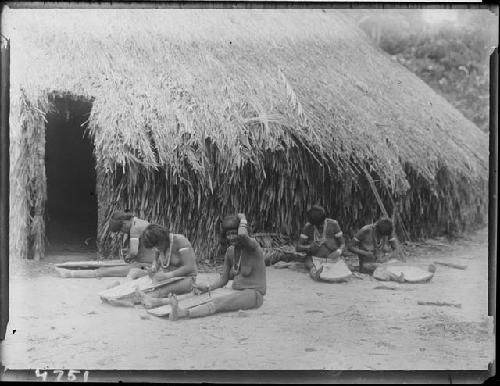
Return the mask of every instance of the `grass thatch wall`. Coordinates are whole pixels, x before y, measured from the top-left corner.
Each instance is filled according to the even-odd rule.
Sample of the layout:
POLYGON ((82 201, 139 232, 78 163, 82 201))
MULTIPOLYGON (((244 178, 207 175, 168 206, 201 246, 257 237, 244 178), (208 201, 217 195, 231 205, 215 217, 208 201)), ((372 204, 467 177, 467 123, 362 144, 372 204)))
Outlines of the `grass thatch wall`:
POLYGON ((19 93, 14 93, 18 99, 11 104, 10 130, 11 134, 10 141, 10 242, 9 246, 11 253, 25 257, 38 259, 44 255, 45 247, 45 235, 44 206, 47 196, 44 162, 45 146, 45 114, 51 109, 45 98, 37 98, 37 96, 30 96, 21 88, 19 93))
POLYGON ((415 237, 457 231, 477 223, 475 213, 484 214, 487 197, 488 142, 486 135, 429 88, 424 83, 371 45, 365 35, 340 11, 211 10, 73 11, 38 10, 11 15, 6 29, 12 34, 12 105, 11 124, 15 162, 24 165, 10 174, 13 181, 11 236, 20 247, 30 229, 43 235, 42 223, 28 216, 35 204, 22 192, 25 186, 44 192, 43 166, 22 156, 23 144, 37 142, 50 91, 59 91, 94 99, 88 126, 94 139, 98 176, 100 247, 110 245, 106 222, 115 207, 128 207, 154 222, 170 221, 172 229, 190 236, 201 257, 214 252, 219 215, 245 210, 255 230, 297 234, 309 205, 322 202, 347 232, 377 217, 380 213, 362 168, 368 168, 390 213, 397 207, 399 230, 415 237), (31 107, 29 113, 18 108, 24 104, 31 107), (25 167, 34 180, 26 181, 25 167))

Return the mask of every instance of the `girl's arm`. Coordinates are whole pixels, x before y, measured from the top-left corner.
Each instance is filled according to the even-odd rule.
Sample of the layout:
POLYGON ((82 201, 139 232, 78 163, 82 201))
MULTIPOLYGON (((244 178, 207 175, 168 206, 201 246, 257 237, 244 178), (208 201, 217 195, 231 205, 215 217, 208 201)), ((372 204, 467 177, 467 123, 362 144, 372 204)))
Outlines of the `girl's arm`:
POLYGON ((348 250, 358 255, 361 255, 367 257, 374 257, 374 255, 373 253, 360 248, 359 247, 357 242, 355 240, 348 248, 348 250))
POLYGON ((224 261, 223 270, 219 278, 215 283, 211 284, 208 286, 208 290, 213 290, 219 288, 221 288, 225 286, 229 280, 230 273, 231 267, 230 255, 229 257, 230 252, 229 249, 226 253, 224 261))
POLYGON ((184 247, 179 249, 179 254, 181 258, 182 265, 178 268, 172 271, 168 272, 159 272, 154 276, 158 279, 166 279, 174 277, 181 277, 188 276, 196 272, 196 266, 194 250, 190 247, 184 247))

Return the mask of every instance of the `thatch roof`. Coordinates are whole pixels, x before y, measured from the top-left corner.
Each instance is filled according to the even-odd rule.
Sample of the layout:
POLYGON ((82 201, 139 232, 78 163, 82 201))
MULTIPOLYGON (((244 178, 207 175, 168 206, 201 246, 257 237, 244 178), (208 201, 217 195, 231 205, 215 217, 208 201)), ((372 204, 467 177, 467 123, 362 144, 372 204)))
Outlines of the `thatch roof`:
POLYGON ((43 110, 50 92, 67 92, 94 100, 88 127, 95 140, 97 164, 108 171, 123 166, 167 167, 170 180, 181 183, 187 166, 196 176, 200 187, 209 191, 215 187, 214 173, 223 175, 250 165, 259 180, 265 178, 267 154, 279 151, 288 153, 300 143, 339 180, 363 175, 359 168, 366 160, 380 179, 379 185, 395 197, 405 195, 409 188, 408 167, 432 188, 439 191, 438 170, 446 169, 451 179, 469 184, 471 195, 484 193, 488 167, 488 137, 420 80, 374 47, 347 15, 348 11, 293 10, 93 10, 16 10, 17 15, 7 13, 6 33, 11 39, 11 127, 14 136, 20 132, 19 105, 22 90, 25 100, 43 110), (207 140, 219 150, 214 157, 207 146, 207 140))

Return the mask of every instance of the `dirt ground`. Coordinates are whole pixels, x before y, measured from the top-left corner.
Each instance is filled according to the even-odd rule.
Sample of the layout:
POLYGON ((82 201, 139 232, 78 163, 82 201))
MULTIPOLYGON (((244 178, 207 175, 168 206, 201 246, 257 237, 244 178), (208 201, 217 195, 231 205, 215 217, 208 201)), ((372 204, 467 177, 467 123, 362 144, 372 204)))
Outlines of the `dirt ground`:
MULTIPOLYGON (((411 284, 383 283, 371 278, 353 278, 346 284, 315 283, 301 270, 267 268, 268 293, 262 307, 256 310, 222 314, 200 319, 171 321, 149 315, 143 307, 121 308, 102 303, 96 294, 117 280, 123 282, 126 278, 80 279, 60 279, 53 268, 54 262, 65 260, 82 260, 82 254, 70 254, 52 257, 49 262, 12 262, 10 281, 10 320, 5 340, 1 345, 2 362, 8 369, 45 368, 74 369, 127 369, 272 370, 276 369, 431 370, 485 370, 493 357, 494 349, 493 321, 487 316, 488 276, 487 229, 451 243, 443 238, 405 246, 411 262, 424 267, 435 260, 467 265, 466 271, 440 266, 431 282, 426 284, 411 284), (461 308, 441 306, 418 305, 416 301, 435 301, 461 303, 461 308), (389 285, 395 289, 374 289, 382 284, 389 285)), ((199 274, 199 281, 208 282, 216 278, 216 273, 199 274)))

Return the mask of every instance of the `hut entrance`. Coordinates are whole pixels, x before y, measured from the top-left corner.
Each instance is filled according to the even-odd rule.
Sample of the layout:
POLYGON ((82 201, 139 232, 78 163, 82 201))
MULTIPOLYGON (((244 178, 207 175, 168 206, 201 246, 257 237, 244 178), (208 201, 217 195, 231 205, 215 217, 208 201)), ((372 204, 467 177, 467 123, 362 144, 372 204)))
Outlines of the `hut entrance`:
POLYGON ((85 123, 89 116, 91 108, 90 102, 67 97, 57 97, 53 99, 54 110, 47 115, 46 134, 46 152, 47 202, 46 206, 47 220, 46 224, 47 246, 47 252, 80 251, 96 251, 97 218, 96 173, 93 152, 94 146, 92 141, 85 132, 86 127, 85 123))

